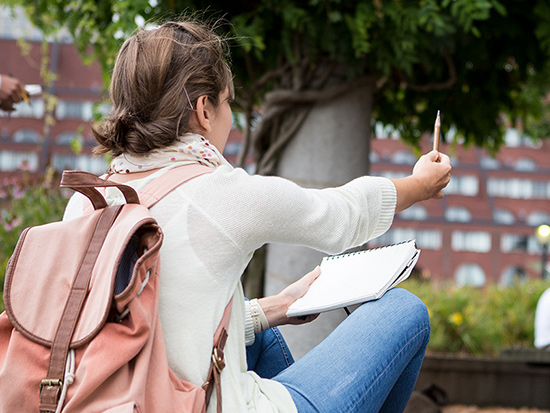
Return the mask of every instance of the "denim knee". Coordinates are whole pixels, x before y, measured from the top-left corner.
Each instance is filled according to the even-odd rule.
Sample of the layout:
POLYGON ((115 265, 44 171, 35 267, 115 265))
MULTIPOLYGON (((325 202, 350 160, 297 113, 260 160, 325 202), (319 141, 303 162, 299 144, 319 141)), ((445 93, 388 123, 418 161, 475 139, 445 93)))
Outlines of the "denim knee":
POLYGON ((417 296, 409 291, 402 288, 394 288, 385 294, 392 296, 398 311, 403 315, 403 320, 409 323, 409 328, 417 328, 425 331, 425 343, 428 343, 430 336, 430 324, 429 313, 426 304, 417 296))

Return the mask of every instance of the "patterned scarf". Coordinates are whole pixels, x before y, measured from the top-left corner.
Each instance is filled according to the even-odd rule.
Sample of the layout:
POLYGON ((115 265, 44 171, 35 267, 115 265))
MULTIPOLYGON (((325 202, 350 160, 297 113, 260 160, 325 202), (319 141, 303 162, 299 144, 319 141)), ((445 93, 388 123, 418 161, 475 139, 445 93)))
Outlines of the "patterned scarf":
POLYGON ((176 162, 193 163, 199 163, 203 165, 215 168, 222 165, 231 166, 214 145, 210 144, 207 139, 198 134, 186 133, 180 137, 174 145, 165 148, 153 150, 146 154, 140 155, 132 155, 124 153, 113 159, 108 170, 109 173, 128 173, 145 171, 165 167, 176 162))

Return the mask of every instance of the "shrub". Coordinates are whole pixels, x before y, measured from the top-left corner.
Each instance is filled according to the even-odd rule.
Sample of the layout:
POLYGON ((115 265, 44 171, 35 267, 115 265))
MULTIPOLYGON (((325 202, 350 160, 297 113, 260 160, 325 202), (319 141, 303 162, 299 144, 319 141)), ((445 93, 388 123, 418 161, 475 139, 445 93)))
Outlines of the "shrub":
MULTIPOLYGON (((11 178, 5 178, 0 189, 0 289, 3 290, 4 278, 8 261, 15 247, 21 231, 25 228, 61 219, 70 193, 59 189, 57 175, 52 169, 42 178, 38 180, 32 180, 27 173, 21 179, 11 178)), ((0 293, 0 310, 3 310, 3 301, 0 293)))
POLYGON ((401 285, 418 296, 427 304, 430 315, 432 332, 428 351, 434 353, 452 353, 476 355, 497 355, 503 348, 532 348, 534 339, 534 318, 537 302, 544 290, 550 287, 550 281, 532 280, 506 288, 499 287, 495 284, 488 285, 483 288, 449 286, 410 279, 401 285))

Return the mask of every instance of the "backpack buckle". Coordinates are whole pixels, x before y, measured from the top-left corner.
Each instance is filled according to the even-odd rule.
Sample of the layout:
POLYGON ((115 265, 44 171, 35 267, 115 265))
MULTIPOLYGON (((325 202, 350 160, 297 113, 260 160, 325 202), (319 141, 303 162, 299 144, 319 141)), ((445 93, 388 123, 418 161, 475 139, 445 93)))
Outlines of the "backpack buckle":
POLYGON ((225 368, 225 364, 223 360, 224 359, 223 350, 221 353, 221 357, 218 353, 218 349, 214 348, 212 355, 212 362, 219 373, 225 368))
POLYGON ((41 381, 40 386, 40 393, 41 393, 44 387, 53 387, 57 386, 62 390, 63 383, 62 380, 58 379, 45 379, 41 381))

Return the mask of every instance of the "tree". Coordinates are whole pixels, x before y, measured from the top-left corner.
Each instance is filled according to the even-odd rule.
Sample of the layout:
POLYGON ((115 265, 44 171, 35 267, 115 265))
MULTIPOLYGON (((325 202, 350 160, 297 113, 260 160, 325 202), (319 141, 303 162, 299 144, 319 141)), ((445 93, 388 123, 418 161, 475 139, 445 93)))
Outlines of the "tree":
MULTIPOLYGON (((38 0, 29 5, 25 0, 4 0, 11 5, 23 5, 34 23, 46 33, 55 33, 62 26, 70 30, 81 53, 89 59, 98 59, 108 80, 108 74, 121 40, 142 22, 154 18, 165 18, 183 11, 206 10, 203 15, 223 17, 231 27, 221 26, 222 31, 232 30, 237 45, 233 50, 235 72, 249 104, 265 103, 266 109, 290 97, 282 93, 266 96, 266 92, 274 90, 297 91, 325 90, 327 86, 367 75, 375 81, 373 93, 375 119, 395 126, 409 142, 417 142, 421 132, 431 129, 435 110, 443 108, 446 124, 453 124, 466 140, 495 150, 501 145, 502 129, 498 121, 502 113, 526 116, 526 109, 537 112, 540 99, 527 99, 522 93, 530 79, 537 82, 548 74, 548 55, 550 47, 550 6, 544 0, 432 0, 383 2, 379 0, 242 0, 233 2, 190 0, 66 0, 60 1, 38 0), (478 103, 475 110, 471 110, 473 102, 478 103)), ((311 94, 304 97, 306 105, 317 98, 311 94)))
MULTIPOLYGON (((495 152, 502 143, 504 114, 511 119, 522 118, 527 129, 535 134, 548 131, 544 96, 548 90, 550 41, 550 7, 545 0, 391 0, 237 0, 233 2, 189 0, 36 0, 25 7, 35 24, 47 32, 55 32, 60 25, 68 28, 82 52, 101 61, 106 77, 122 37, 135 29, 137 22, 182 11, 207 9, 206 14, 226 18, 220 29, 232 32, 233 64, 247 126, 256 122, 255 108, 262 106, 261 120, 253 130, 246 128, 246 143, 253 143, 259 173, 276 173, 316 187, 337 184, 368 171, 369 132, 375 120, 395 127, 403 138, 414 145, 423 132, 432 129, 436 110, 441 109, 444 123, 455 127, 465 144, 477 144, 495 152)), ((268 269, 274 273, 299 275, 319 260, 315 253, 274 249, 267 255, 268 269)), ((24 4, 24 0, 8 0, 9 4, 24 4)))

